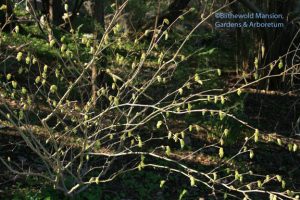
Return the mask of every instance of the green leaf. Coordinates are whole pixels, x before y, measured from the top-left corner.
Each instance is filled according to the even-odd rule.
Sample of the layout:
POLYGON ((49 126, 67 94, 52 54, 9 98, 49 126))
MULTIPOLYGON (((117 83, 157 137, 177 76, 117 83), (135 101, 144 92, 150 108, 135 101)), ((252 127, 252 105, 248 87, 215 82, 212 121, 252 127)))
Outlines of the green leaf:
POLYGON ((217 69, 217 72, 218 76, 222 76, 220 75, 222 74, 221 69, 217 69))
POLYGON ((142 53, 141 58, 141 59, 143 62, 146 58, 146 54, 144 53, 142 53))
POLYGON ((50 42, 50 47, 53 47, 55 43, 55 40, 53 38, 50 42))
POLYGON ((27 56, 25 60, 26 64, 28 64, 29 65, 31 60, 29 56, 27 56))
POLYGON ((228 198, 228 194, 225 192, 223 196, 224 200, 228 198))
POLYGON ((178 139, 178 135, 180 134, 176 133, 175 133, 173 137, 173 138, 176 143, 178 139))
POLYGON ((254 137, 254 141, 257 142, 258 142, 259 136, 259 130, 257 129, 255 129, 254 137))
POLYGON ((211 98, 209 94, 207 97, 207 101, 210 102, 211 100, 211 98))
POLYGON ((0 8, 1 11, 7 10, 7 5, 3 4, 2 4, 0 8))
POLYGON ((163 33, 165 37, 165 40, 168 40, 169 36, 167 31, 164 31, 163 33))
POLYGON ((220 140, 220 145, 223 146, 224 145, 224 141, 222 137, 220 140))
POLYGON ((225 100, 224 96, 221 96, 221 103, 222 105, 225 104, 225 100))
POLYGON ((48 65, 44 65, 43 72, 46 73, 48 69, 48 65))
POLYGON ((254 154, 253 150, 250 150, 249 156, 251 160, 254 156, 254 154))
POLYGON ((157 122, 156 127, 158 130, 160 128, 163 123, 161 120, 157 122))
POLYGON ((261 180, 258 180, 257 183, 258 188, 261 188, 262 187, 262 183, 261 180))
POLYGON ((193 125, 189 125, 189 130, 191 133, 193 129, 193 125))
POLYGON ((24 118, 24 114, 23 110, 20 110, 19 113, 19 120, 23 120, 24 118))
POLYGON ((170 23, 168 19, 166 18, 162 21, 166 24, 169 25, 170 23))
POLYGON ((18 25, 17 25, 14 30, 16 31, 14 32, 18 34, 20 29, 18 25))
POLYGON ((224 150, 221 146, 221 148, 219 148, 219 157, 222 158, 224 157, 224 150))
POLYGON ((213 180, 217 180, 217 173, 215 171, 213 174, 213 180))
POLYGON ((226 114, 225 112, 224 114, 224 112, 220 110, 219 112, 219 116, 221 121, 225 118, 226 114))
POLYGON ((139 135, 138 137, 138 147, 141 148, 143 144, 142 145, 142 141, 139 135))
POLYGON ((68 4, 64 4, 64 8, 67 13, 69 9, 69 8, 68 4))
POLYGON ((172 149, 168 146, 166 146, 166 151, 165 151, 167 156, 170 156, 171 150, 172 149))
POLYGON ((293 149, 293 144, 289 143, 288 146, 288 150, 291 152, 293 149))
POLYGON ((270 194, 269 199, 272 200, 277 200, 277 195, 273 194, 270 194))
POLYGON ((270 181, 270 176, 268 175, 266 175, 264 182, 265 183, 266 183, 270 181))
POLYGON ((62 53, 65 52, 65 51, 67 48, 66 44, 63 44, 61 47, 61 51, 62 53))
POLYGON ((16 81, 12 81, 12 85, 15 90, 17 86, 17 82, 16 81))
POLYGON ((192 106, 189 102, 188 104, 188 111, 190 112, 192 110, 192 106))
POLYGON ((197 83, 200 79, 199 76, 200 75, 196 73, 194 78, 197 83))
POLYGON ((61 37, 60 41, 63 42, 65 41, 66 37, 65 35, 61 37))
POLYGON ((255 80, 258 80, 259 76, 259 74, 258 73, 254 73, 253 75, 255 80))
POLYGON ((164 185, 166 181, 165 180, 161 180, 160 183, 160 187, 161 189, 164 185))
POLYGON ((277 141, 278 145, 281 146, 282 146, 282 142, 280 138, 278 138, 277 141))
POLYGON ((117 106, 119 105, 119 99, 116 97, 114 97, 114 105, 117 106))
POLYGON ((55 93, 57 90, 57 86, 55 85, 51 85, 50 90, 51 93, 55 93))
POLYGON ((17 57, 16 56, 17 61, 19 61, 20 62, 22 58, 23 54, 22 52, 18 52, 17 57))
POLYGON ((259 61, 257 57, 256 56, 254 63, 255 68, 258 69, 258 67, 259 61))
POLYGON ((239 172, 236 170, 235 171, 235 180, 238 180, 240 176, 239 172))
POLYGON ((170 130, 168 133, 168 139, 171 139, 172 137, 172 132, 170 130))
POLYGON ((242 91, 239 87, 237 91, 238 96, 240 96, 242 93, 242 91))
POLYGON ((226 138, 229 134, 229 131, 230 130, 226 129, 224 131, 224 135, 226 138))
POLYGON ((218 100, 218 96, 214 96, 214 103, 217 104, 218 100))
POLYGON ((282 188, 285 189, 286 185, 286 183, 283 179, 281 183, 282 183, 282 188))
POLYGON ((296 152, 298 148, 297 144, 294 144, 293 147, 293 151, 296 152))
POLYGON ((181 88, 179 88, 178 91, 181 96, 183 93, 183 89, 181 88))
POLYGON ((182 140, 184 137, 185 139, 185 133, 186 132, 182 131, 180 132, 182 140))
POLYGON ((195 178, 192 176, 188 177, 190 178, 190 184, 191 186, 195 186, 195 178))
POLYGON ((282 181, 282 177, 280 175, 276 175, 276 180, 277 178, 278 182, 281 182, 282 181))
POLYGON ((22 94, 26 95, 25 94, 27 93, 27 89, 24 87, 23 86, 21 90, 22 94))
POLYGON ((37 76, 35 80, 36 85, 37 84, 41 81, 41 77, 39 76, 37 76))
POLYGON ((160 83, 162 80, 161 76, 157 76, 157 81, 160 83))
POLYGON ((11 79, 12 75, 9 73, 8 75, 7 73, 6 79, 9 81, 11 79))
POLYGON ((179 200, 183 200, 182 199, 187 192, 187 190, 186 189, 182 189, 184 190, 180 193, 179 200))
POLYGON ((179 139, 180 143, 181 149, 183 149, 185 145, 185 143, 183 139, 179 139))
POLYGON ((280 69, 284 67, 283 60, 281 58, 280 61, 278 65, 279 70, 280 69))
POLYGON ((36 64, 37 62, 37 60, 38 59, 34 58, 33 57, 32 64, 36 64))
POLYGON ((243 180, 243 175, 240 175, 239 178, 239 180, 242 184, 243 180))
POLYGON ((181 20, 184 20, 184 16, 182 15, 181 14, 178 18, 181 20))

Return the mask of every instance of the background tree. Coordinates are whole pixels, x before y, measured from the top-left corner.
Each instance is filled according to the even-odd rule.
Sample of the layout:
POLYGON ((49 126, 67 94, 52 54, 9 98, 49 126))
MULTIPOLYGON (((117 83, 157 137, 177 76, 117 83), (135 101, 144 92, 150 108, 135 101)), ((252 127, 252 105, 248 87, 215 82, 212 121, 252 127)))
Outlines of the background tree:
POLYGON ((10 31, 14 28, 15 24, 14 20, 15 20, 13 13, 12 4, 10 0, 0 0, 0 8, 1 6, 0 15, 0 25, 2 30, 5 31, 10 31))
POLYGON ((62 0, 42 0, 47 2, 45 3, 48 4, 49 15, 49 19, 52 24, 56 25, 60 25, 63 21, 62 17, 63 15, 64 10, 63 9, 63 4, 62 0))
MULTIPOLYGON (((293 21, 293 14, 295 11, 296 5, 296 1, 292 0, 284 1, 278 1, 256 2, 252 2, 245 0, 238 0, 244 7, 252 12, 257 13, 275 13, 282 14, 284 18, 283 22, 286 26, 282 29, 272 29, 274 30, 266 29, 259 29, 260 32, 254 33, 255 37, 255 44, 257 49, 258 49, 256 57, 259 59, 259 65, 264 66, 276 60, 282 59, 287 66, 291 66, 290 57, 285 54, 290 50, 290 45, 293 41, 295 35, 297 31, 297 26, 293 21), (261 49, 265 49, 263 55, 261 49)), ((280 78, 275 78, 271 80, 270 88, 277 89, 285 87, 280 78)), ((276 73, 280 72, 280 69, 277 68, 273 70, 276 73)), ((268 71, 266 72, 262 72, 264 76, 268 71)), ((277 64, 280 62, 278 60, 277 64)))
MULTIPOLYGON (((97 46, 96 42, 100 39, 105 29, 105 24, 104 20, 105 14, 104 12, 105 8, 105 1, 90 0, 85 2, 85 7, 89 16, 92 20, 90 21, 94 24, 91 25, 94 27, 94 31, 93 36, 95 41, 94 46, 95 47, 97 46)), ((92 93, 93 99, 97 99, 97 90, 99 89, 97 85, 97 77, 100 76, 98 68, 95 64, 92 67, 91 77, 92 85, 92 93)), ((94 104, 96 104, 96 101, 94 101, 94 104)))

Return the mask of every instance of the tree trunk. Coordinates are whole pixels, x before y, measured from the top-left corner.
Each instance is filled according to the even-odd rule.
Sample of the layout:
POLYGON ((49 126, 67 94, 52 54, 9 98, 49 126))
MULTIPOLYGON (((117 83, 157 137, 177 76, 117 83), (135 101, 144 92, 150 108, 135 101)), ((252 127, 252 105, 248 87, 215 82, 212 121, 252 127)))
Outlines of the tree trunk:
MULTIPOLYGON (((267 29, 265 28, 261 29, 257 29, 256 34, 256 41, 260 42, 265 48, 265 54, 262 58, 259 63, 264 66, 272 62, 278 60, 282 56, 286 54, 289 47, 297 30, 296 31, 295 25, 291 23, 286 20, 281 21, 285 24, 285 28, 270 29, 272 28, 267 29)), ((258 6, 248 0, 238 0, 242 5, 248 9, 253 12, 266 13, 274 13, 283 14, 284 18, 288 20, 288 16, 293 10, 296 6, 296 0, 278 1, 261 1, 258 6)), ((270 80, 270 85, 265 84, 263 85, 271 88, 269 89, 282 89, 287 85, 282 82, 282 77, 277 77, 270 80)), ((276 67, 272 70, 272 74, 278 74, 282 72, 284 68, 280 69, 276 67)), ((270 69, 266 68, 267 70, 260 75, 267 75, 270 69)), ((289 64, 288 58, 286 59, 282 58, 288 62, 284 64, 289 64)))
MULTIPOLYGON (((174 0, 169 6, 167 10, 163 11, 159 16, 158 23, 159 25, 162 24, 164 19, 168 19, 170 23, 174 22, 180 15, 182 15, 184 10, 188 5, 191 0, 174 0)), ((153 26, 154 25, 153 21, 155 20, 150 20, 150 23, 146 23, 146 25, 141 29, 147 29, 153 26)), ((166 29, 168 27, 163 27, 163 29, 166 29)))
POLYGON ((64 12, 63 9, 62 1, 60 0, 49 0, 49 20, 51 24, 55 25, 59 25, 63 23, 63 18, 62 20, 63 12, 64 12))
POLYGON ((182 13, 183 15, 183 10, 187 7, 190 1, 191 0, 174 0, 169 6, 167 12, 160 17, 159 21, 161 24, 166 17, 170 22, 171 23, 175 21, 182 13))
MULTIPOLYGON (((240 66, 242 66, 242 70, 245 71, 247 71, 249 66, 248 55, 248 53, 245 41, 244 42, 243 32, 242 28, 236 28, 235 32, 236 40, 236 50, 235 54, 237 67, 237 74, 240 66)), ((234 14, 239 14, 240 8, 237 2, 236 2, 232 4, 231 3, 230 7, 234 14)), ((231 1, 232 3, 232 0, 231 1)))
MULTIPOLYGON (((99 38, 103 35, 99 32, 99 28, 102 29, 102 32, 105 28, 105 24, 104 19, 105 15, 104 12, 105 2, 102 0, 91 0, 87 1, 85 6, 87 11, 89 15, 94 21, 93 27, 94 29, 94 39, 99 38)), ((98 70, 96 65, 93 65, 92 68, 91 82, 92 86, 92 97, 94 106, 96 105, 97 101, 96 102, 97 96, 97 92, 98 88, 97 84, 98 70)), ((95 47, 98 44, 94 44, 95 47)))
POLYGON ((104 14, 105 0, 86 0, 84 3, 85 8, 89 16, 94 20, 102 27, 104 27, 104 14))
POLYGON ((104 13, 104 2, 103 0, 99 1, 100 0, 95 0, 94 11, 94 17, 96 20, 104 30, 105 26, 104 18, 105 16, 104 13))

